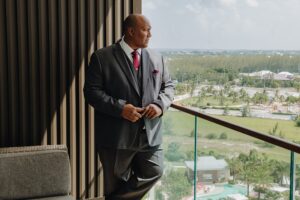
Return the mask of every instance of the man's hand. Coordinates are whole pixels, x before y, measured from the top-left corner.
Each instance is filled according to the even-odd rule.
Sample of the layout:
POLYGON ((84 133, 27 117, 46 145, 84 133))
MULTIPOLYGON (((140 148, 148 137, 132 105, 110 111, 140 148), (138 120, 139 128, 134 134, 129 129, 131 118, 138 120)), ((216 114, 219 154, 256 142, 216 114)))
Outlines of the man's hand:
POLYGON ((155 104, 150 104, 146 107, 145 108, 145 109, 143 113, 143 116, 147 117, 145 118, 153 119, 161 115, 162 113, 162 111, 160 107, 155 104))
POLYGON ((142 108, 136 107, 131 104, 125 104, 122 111, 121 116, 126 119, 132 122, 135 122, 141 118, 142 118, 142 114, 141 113, 145 110, 142 108))

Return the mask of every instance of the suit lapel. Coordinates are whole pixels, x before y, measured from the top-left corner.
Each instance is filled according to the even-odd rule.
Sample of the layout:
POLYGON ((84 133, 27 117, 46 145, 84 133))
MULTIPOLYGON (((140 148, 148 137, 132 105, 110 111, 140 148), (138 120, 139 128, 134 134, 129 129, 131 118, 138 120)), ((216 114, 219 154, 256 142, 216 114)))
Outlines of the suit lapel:
POLYGON ((147 90, 148 84, 152 75, 152 71, 153 65, 151 65, 150 56, 149 58, 149 53, 146 51, 148 50, 142 49, 142 59, 143 75, 143 96, 147 90))
POLYGON ((122 69, 128 80, 128 81, 130 84, 134 89, 139 96, 140 96, 140 92, 139 91, 138 86, 132 73, 132 70, 129 68, 131 67, 128 63, 125 57, 122 49, 119 43, 117 43, 114 49, 114 55, 119 64, 120 68, 122 69))

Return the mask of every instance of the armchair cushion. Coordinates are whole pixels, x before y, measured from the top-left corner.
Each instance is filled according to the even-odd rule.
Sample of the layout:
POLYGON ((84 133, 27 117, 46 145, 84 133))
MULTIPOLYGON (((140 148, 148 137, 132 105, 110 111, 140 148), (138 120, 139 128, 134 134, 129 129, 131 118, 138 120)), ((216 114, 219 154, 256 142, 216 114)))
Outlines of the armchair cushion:
POLYGON ((70 184, 71 180, 69 159, 67 149, 64 145, 51 145, 47 146, 19 147, 4 148, 0 149, 0 178, 1 182, 0 193, 0 199, 26 199, 50 197, 46 199, 59 199, 57 200, 63 199, 59 196, 68 196, 72 199, 69 195, 71 188, 70 184))

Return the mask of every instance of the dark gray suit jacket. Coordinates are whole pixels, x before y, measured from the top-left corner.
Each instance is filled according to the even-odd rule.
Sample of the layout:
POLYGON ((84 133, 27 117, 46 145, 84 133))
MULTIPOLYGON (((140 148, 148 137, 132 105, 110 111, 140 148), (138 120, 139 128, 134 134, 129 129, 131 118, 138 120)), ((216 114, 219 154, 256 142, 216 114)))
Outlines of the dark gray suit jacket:
MULTIPOLYGON (((124 53, 119 43, 98 50, 92 55, 89 67, 87 71, 84 89, 84 93, 86 101, 95 108, 95 133, 96 145, 99 147, 105 147, 123 149, 127 149, 131 147, 136 137, 140 130, 140 122, 133 123, 121 117, 122 108, 126 102, 136 106, 142 105, 144 107, 151 103, 155 103, 165 112, 172 102, 174 93, 174 86, 167 69, 164 65, 162 56, 155 53, 148 49, 142 49, 142 63, 143 79, 142 78, 143 87, 141 93, 139 89, 124 53)), ((162 136, 160 132, 161 124, 161 117, 151 120, 143 118, 146 129, 149 145, 152 146, 160 145, 162 141, 162 136)))

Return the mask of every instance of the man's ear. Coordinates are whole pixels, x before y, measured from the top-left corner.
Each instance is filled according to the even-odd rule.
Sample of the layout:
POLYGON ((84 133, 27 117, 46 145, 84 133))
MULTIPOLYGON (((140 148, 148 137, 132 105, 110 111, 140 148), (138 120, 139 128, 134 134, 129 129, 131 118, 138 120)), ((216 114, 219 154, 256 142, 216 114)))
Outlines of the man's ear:
POLYGON ((128 32, 131 37, 134 36, 134 32, 135 32, 133 28, 131 27, 129 27, 128 30, 128 32))

